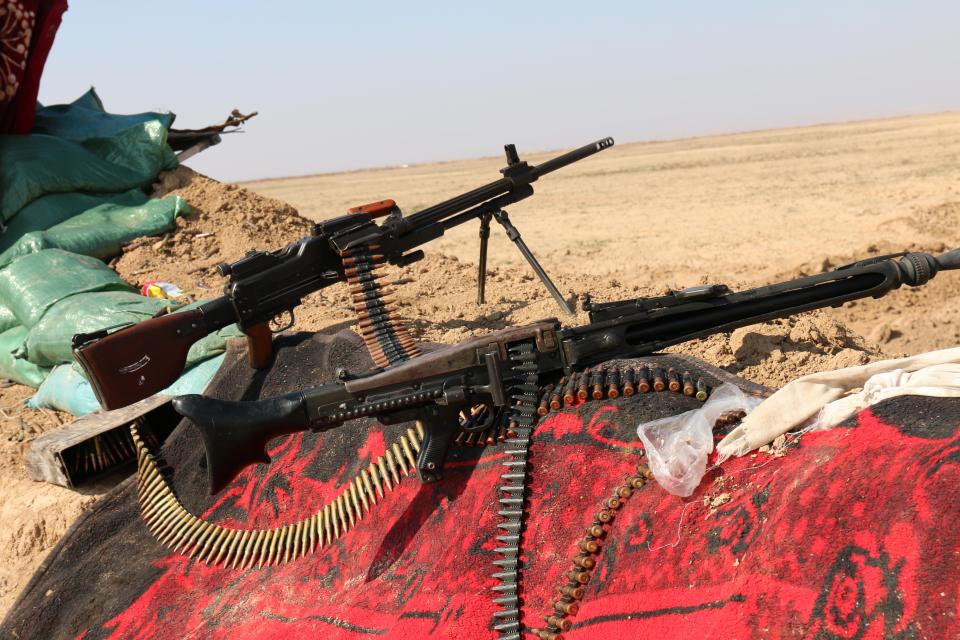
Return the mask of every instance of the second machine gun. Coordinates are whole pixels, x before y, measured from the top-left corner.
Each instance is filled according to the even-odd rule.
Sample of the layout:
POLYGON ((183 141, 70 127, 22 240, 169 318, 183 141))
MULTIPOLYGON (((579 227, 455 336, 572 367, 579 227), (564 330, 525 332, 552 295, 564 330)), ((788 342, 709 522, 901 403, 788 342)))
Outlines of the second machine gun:
POLYGON ((414 466, 422 482, 439 480, 449 445, 458 431, 483 431, 504 420, 514 421, 527 439, 535 422, 542 388, 551 384, 556 392, 562 375, 569 385, 577 372, 615 358, 632 358, 647 355, 672 345, 743 326, 868 297, 879 297, 903 285, 921 286, 942 270, 960 269, 960 248, 939 256, 922 253, 904 253, 864 260, 829 272, 739 292, 730 292, 725 285, 706 285, 678 291, 666 296, 587 305, 591 321, 587 325, 562 328, 557 320, 551 319, 467 339, 390 368, 358 376, 344 375, 342 380, 281 396, 256 401, 230 402, 190 394, 173 399, 174 409, 197 424, 205 444, 211 492, 219 491, 247 465, 269 461, 264 448, 275 437, 305 430, 324 431, 358 418, 374 417, 384 425, 416 420, 424 435, 414 466))
POLYGON ((520 160, 514 145, 505 145, 507 166, 501 170, 502 178, 405 217, 392 199, 354 208, 346 215, 316 224, 313 234, 274 252, 252 251, 234 263, 219 265, 220 274, 229 277, 222 296, 188 311, 168 314, 113 331, 116 327, 73 337, 74 353, 104 409, 120 408, 158 392, 174 382, 183 370, 190 347, 204 336, 236 322, 246 334, 251 367, 266 368, 272 356, 272 334, 293 325, 293 311, 308 294, 345 280, 349 285, 365 342, 378 367, 387 367, 419 354, 419 349, 384 296, 376 268, 383 263, 403 266, 424 258, 423 251, 413 249, 443 235, 447 230, 474 219, 480 219, 481 257, 478 278, 478 302, 482 304, 486 269, 486 246, 491 218, 500 223, 560 306, 570 315, 574 314, 509 220, 503 208, 534 195, 532 183, 542 176, 590 156, 615 144, 609 136, 533 166, 520 160), (287 326, 272 328, 270 323, 289 315, 287 326), (373 220, 384 217, 379 225, 373 220))

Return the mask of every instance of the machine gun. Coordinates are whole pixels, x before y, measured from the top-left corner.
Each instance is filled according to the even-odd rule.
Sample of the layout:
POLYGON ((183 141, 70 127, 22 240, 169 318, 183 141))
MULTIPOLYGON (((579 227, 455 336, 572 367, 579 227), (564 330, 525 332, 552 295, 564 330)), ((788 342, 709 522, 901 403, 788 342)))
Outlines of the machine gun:
POLYGON ((500 179, 405 217, 392 199, 353 208, 346 215, 316 224, 313 234, 274 252, 252 251, 234 263, 218 265, 220 274, 229 277, 222 296, 188 311, 164 315, 138 324, 73 336, 74 353, 104 409, 119 408, 158 392, 175 381, 183 370, 190 347, 207 334, 237 322, 248 337, 250 366, 263 369, 272 357, 272 334, 293 325, 293 310, 310 293, 344 280, 349 283, 364 339, 377 365, 384 368, 420 353, 385 296, 376 267, 384 263, 404 266, 423 258, 423 252, 414 248, 442 236, 447 230, 474 219, 481 220, 481 261, 478 283, 478 303, 483 301, 487 239, 491 217, 501 224, 559 305, 572 315, 567 304, 509 220, 504 208, 533 195, 532 183, 540 177, 592 155, 615 144, 612 138, 605 138, 533 166, 520 160, 514 145, 505 145, 507 164, 500 179), (384 216, 380 225, 373 220, 384 216))
POLYGON ((373 417, 385 425, 416 420, 422 436, 414 466, 422 482, 439 480, 449 445, 459 432, 478 432, 510 420, 516 447, 526 447, 546 385, 559 397, 566 397, 578 377, 588 388, 608 381, 588 368, 614 358, 628 358, 647 355, 671 345, 763 321, 868 297, 880 297, 902 285, 921 286, 941 270, 960 269, 960 248, 939 256, 922 253, 900 253, 861 261, 824 273, 731 294, 725 285, 706 285, 678 291, 666 296, 587 305, 591 321, 583 326, 564 328, 554 319, 491 333, 431 352, 386 370, 360 375, 342 374, 341 380, 282 396, 247 402, 223 401, 191 394, 173 399, 174 408, 197 425, 204 441, 211 492, 219 491, 248 464, 270 461, 264 446, 278 436, 307 430, 324 431, 361 417, 373 417))

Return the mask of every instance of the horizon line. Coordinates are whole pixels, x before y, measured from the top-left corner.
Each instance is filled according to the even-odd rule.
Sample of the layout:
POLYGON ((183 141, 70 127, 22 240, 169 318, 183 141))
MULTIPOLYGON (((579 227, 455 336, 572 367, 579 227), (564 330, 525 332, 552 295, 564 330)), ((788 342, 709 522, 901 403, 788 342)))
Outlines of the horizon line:
MULTIPOLYGON (((672 138, 654 138, 616 143, 617 147, 640 145, 652 145, 712 138, 718 138, 751 134, 835 126, 841 126, 859 123, 872 123, 911 118, 921 118, 955 114, 960 116, 960 110, 946 110, 934 112, 913 113, 857 119, 814 122, 805 124, 710 133, 672 138)), ((440 160, 354 168, 335 171, 325 171, 302 174, 255 178, 228 182, 240 186, 256 183, 306 179, 326 176, 428 166, 458 162, 468 162, 492 159, 499 156, 481 156, 457 158, 440 160)), ((527 152, 527 156, 559 152, 573 147, 565 147, 527 152)))

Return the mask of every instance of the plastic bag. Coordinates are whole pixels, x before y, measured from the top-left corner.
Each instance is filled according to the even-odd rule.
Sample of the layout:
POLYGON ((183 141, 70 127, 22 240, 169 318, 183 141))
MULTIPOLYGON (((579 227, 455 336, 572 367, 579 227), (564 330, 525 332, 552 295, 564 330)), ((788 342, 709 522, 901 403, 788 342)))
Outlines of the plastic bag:
POLYGON ((38 323, 30 330, 23 348, 16 356, 42 366, 50 366, 72 361, 72 339, 74 334, 93 332, 113 326, 136 323, 152 317, 162 310, 173 305, 172 301, 149 298, 128 291, 110 291, 75 295, 62 300, 51 306, 38 323))
POLYGON ((151 200, 140 206, 130 207, 113 204, 102 204, 53 226, 45 231, 35 231, 23 235, 20 240, 0 255, 0 267, 5 266, 20 256, 51 248, 57 248, 83 255, 104 259, 108 259, 120 253, 122 244, 138 237, 161 234, 173 228, 175 217, 190 209, 185 201, 177 195, 157 200, 151 200))
POLYGON ((712 427, 723 413, 740 410, 748 412, 761 403, 761 399, 746 395, 735 385, 726 383, 713 390, 704 407, 677 415, 641 424, 637 430, 645 449, 651 470, 658 483, 671 494, 683 497, 692 495, 705 474, 707 459, 714 447, 712 427))
POLYGON ((133 288, 124 282, 119 275, 100 260, 55 249, 49 249, 21 257, 0 272, 0 301, 8 305, 20 324, 32 328, 52 305, 70 296, 80 293, 98 291, 129 291, 133 288))
MULTIPOLYGON (((34 408, 48 408, 67 412, 79 416, 91 413, 101 408, 89 383, 83 375, 70 365, 62 365, 54 368, 37 392, 27 402, 27 406, 34 408)), ((221 355, 192 368, 185 373, 174 383, 159 393, 171 396, 194 393, 202 393, 206 388, 224 360, 225 356, 221 355)))
POLYGON ((50 372, 49 368, 38 366, 25 360, 19 359, 14 356, 14 352, 20 349, 27 335, 28 331, 25 327, 18 325, 0 333, 0 377, 37 389, 50 372))

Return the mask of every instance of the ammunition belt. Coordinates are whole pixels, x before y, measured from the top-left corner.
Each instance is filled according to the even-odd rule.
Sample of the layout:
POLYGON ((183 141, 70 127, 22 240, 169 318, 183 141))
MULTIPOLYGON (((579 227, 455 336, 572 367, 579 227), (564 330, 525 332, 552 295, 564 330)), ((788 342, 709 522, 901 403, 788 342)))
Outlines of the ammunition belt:
POLYGON ((493 577, 501 582, 493 588, 497 595, 493 602, 502 608, 493 613, 493 628, 503 640, 521 640, 521 631, 519 591, 520 587, 520 540, 527 480, 527 459, 530 437, 536 421, 536 410, 539 394, 535 348, 530 342, 509 347, 510 366, 505 382, 509 386, 511 407, 508 426, 509 438, 505 438, 508 460, 502 464, 507 470, 500 478, 504 481, 498 490, 500 508, 498 513, 503 519, 497 526, 503 533, 496 537, 500 545, 494 550, 500 557, 494 560, 495 569, 493 577))
POLYGON ((532 353, 533 345, 524 345, 511 350, 518 392, 509 430, 515 434, 505 442, 511 446, 507 473, 501 476, 506 482, 498 490, 500 514, 505 519, 497 526, 506 531, 496 539, 505 545, 494 550, 500 556, 493 562, 496 568, 493 576, 502 582, 492 589, 498 593, 493 602, 502 608, 493 613, 493 630, 500 632, 500 640, 520 640, 525 630, 544 640, 563 640, 562 632, 570 630, 572 623, 568 618, 578 613, 584 585, 590 580, 606 529, 626 500, 653 477, 645 465, 639 464, 635 475, 628 477, 602 505, 586 532, 586 537, 578 541, 572 569, 564 574, 567 581, 558 586, 559 596, 552 603, 553 609, 543 618, 548 625, 544 630, 523 626, 520 611, 520 570, 519 559, 524 522, 523 506, 528 488, 527 461, 530 435, 539 420, 553 411, 572 407, 579 402, 596 401, 641 393, 671 391, 693 397, 702 402, 709 397, 710 389, 702 377, 694 378, 691 372, 644 364, 632 367, 624 367, 601 365, 561 378, 557 384, 537 388, 535 374, 526 379, 527 370, 523 368, 525 354, 532 353))
POLYGON ((386 297, 394 292, 384 289, 381 276, 385 256, 370 252, 377 250, 377 245, 348 251, 342 254, 345 274, 355 311, 358 317, 361 334, 369 352, 378 367, 384 368, 419 355, 420 350, 404 323, 397 314, 399 308, 395 299, 386 297))
MULTIPOLYGON (((136 423, 131 425, 130 432, 138 463, 138 498, 143 519, 151 533, 159 542, 173 551, 210 564, 246 568, 286 562, 325 547, 351 529, 405 477, 415 473, 416 460, 425 433, 419 422, 387 447, 384 453, 353 477, 340 494, 308 518, 287 526, 268 529, 235 529, 213 524, 189 512, 182 504, 160 469, 159 463, 145 440, 157 443, 148 429, 141 434, 136 423)), ((470 418, 461 422, 469 427, 470 418)))
MULTIPOLYGON (((268 529, 235 529, 213 524, 189 512, 176 496, 145 441, 150 435, 135 423, 129 428, 138 463, 138 497, 145 524, 158 541, 169 549, 208 564, 246 568, 286 562, 325 547, 355 526, 403 478, 415 472, 416 459, 425 433, 420 423, 409 429, 348 483, 339 495, 309 517, 289 525, 268 529)), ((669 389, 705 401, 710 391, 702 378, 693 379, 690 373, 644 365, 624 368, 600 366, 562 378, 556 385, 538 386, 533 343, 523 343, 509 348, 510 365, 506 380, 511 404, 502 424, 481 432, 462 432, 454 439, 458 444, 481 446, 501 441, 507 448, 503 483, 498 489, 500 523, 494 576, 497 580, 493 629, 500 633, 501 640, 519 640, 524 630, 520 616, 520 551, 528 480, 527 463, 531 433, 541 417, 575 403, 669 389)), ((640 464, 636 475, 629 477, 596 515, 573 560, 574 569, 566 574, 569 581, 558 588, 560 595, 546 619, 548 628, 527 630, 549 640, 560 640, 560 633, 570 628, 568 617, 576 614, 585 585, 596 562, 593 558, 605 533, 603 526, 611 521, 624 500, 646 483, 650 473, 640 464)), ((480 405, 460 422, 465 426, 481 421, 487 407, 480 405)))
POLYGON ((475 425, 484 422, 490 408, 481 404, 471 408, 469 416, 463 411, 460 417, 460 430, 454 438, 453 443, 458 446, 465 447, 485 447, 503 443, 509 438, 515 437, 515 434, 505 420, 501 420, 499 424, 495 424, 487 429, 477 431, 475 425))
POLYGON ((386 449, 385 453, 372 462, 351 480, 338 496, 309 517, 293 524, 269 529, 233 529, 214 524, 192 514, 184 507, 160 470, 157 460, 145 445, 136 424, 130 425, 131 435, 137 451, 138 469, 137 492, 143 518, 148 528, 161 544, 174 551, 210 564, 244 568, 274 564, 291 560, 324 547, 347 532, 391 490, 405 477, 414 472, 416 459, 425 433, 418 422, 415 428, 410 428, 386 449))
POLYGON ((602 501, 600 510, 595 513, 592 524, 586 529, 585 536, 576 543, 576 552, 572 559, 572 568, 564 573, 566 580, 560 583, 557 588, 558 596, 551 601, 551 608, 543 618, 548 626, 544 629, 530 629, 531 632, 542 640, 563 640, 562 632, 569 631, 573 624, 569 618, 577 614, 584 595, 584 588, 589 582, 597 565, 596 555, 600 553, 604 537, 609 533, 609 528, 619 510, 634 493, 644 487, 652 478, 652 472, 641 462, 636 468, 636 473, 625 478, 623 483, 616 488, 612 496, 602 501))
POLYGON ((544 388, 538 406, 538 415, 545 416, 549 411, 572 406, 578 401, 609 399, 654 391, 660 392, 668 390, 696 398, 701 401, 705 401, 709 394, 708 386, 702 377, 694 378, 692 372, 644 364, 638 366, 624 367, 600 365, 562 378, 556 385, 549 385, 544 388))

